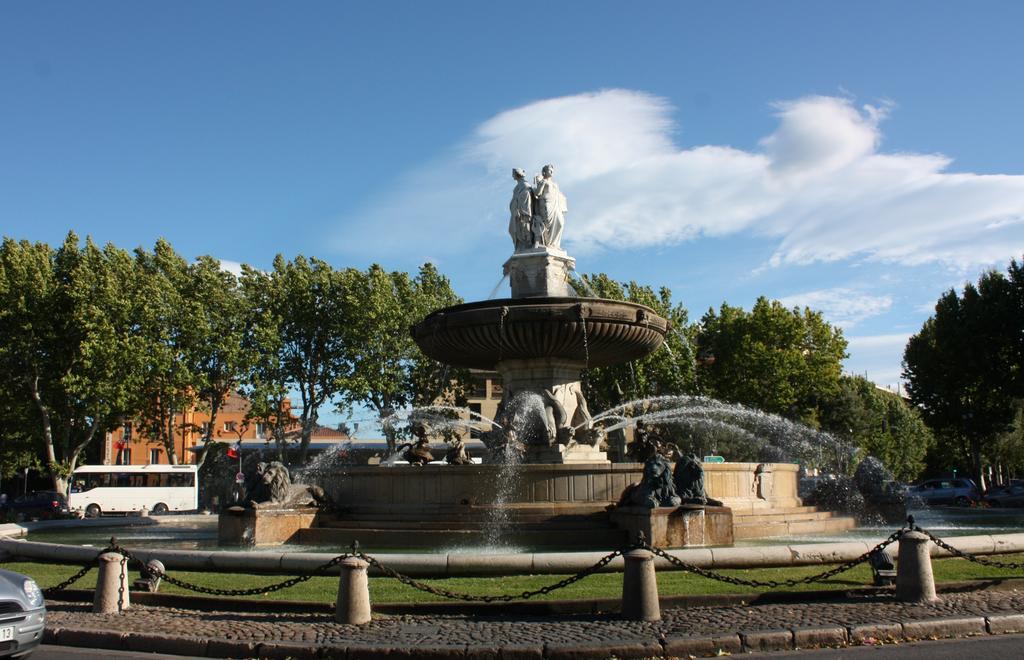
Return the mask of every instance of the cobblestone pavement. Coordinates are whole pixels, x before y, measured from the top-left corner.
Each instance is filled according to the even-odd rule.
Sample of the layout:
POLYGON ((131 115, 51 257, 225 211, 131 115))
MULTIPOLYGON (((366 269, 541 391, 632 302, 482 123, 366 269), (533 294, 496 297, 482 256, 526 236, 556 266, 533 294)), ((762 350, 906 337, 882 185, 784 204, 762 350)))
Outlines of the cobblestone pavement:
MULTIPOLYGON (((294 657, 325 655, 324 649, 347 649, 348 657, 372 657, 376 651, 404 649, 406 654, 421 656, 429 649, 441 655, 499 655, 519 648, 526 657, 555 656, 558 649, 620 649, 618 656, 656 656, 672 650, 665 640, 712 639, 722 636, 719 647, 767 648, 801 646, 797 630, 833 630, 843 639, 824 635, 815 646, 856 642, 856 627, 900 638, 901 625, 916 621, 974 621, 973 627, 954 629, 951 635, 993 632, 1014 632, 1014 627, 1024 627, 1024 590, 944 594, 941 602, 931 605, 898 603, 885 595, 836 602, 796 603, 663 609, 660 622, 621 621, 615 616, 574 615, 556 616, 375 615, 373 621, 365 626, 339 625, 327 614, 262 613, 235 611, 206 611, 137 605, 120 614, 100 615, 90 613, 90 604, 50 603, 47 626, 50 641, 75 644, 75 634, 82 640, 112 639, 110 648, 132 648, 129 637, 144 645, 146 639, 204 640, 200 646, 179 646, 177 652, 198 655, 250 655, 275 655, 274 649, 286 649, 278 655, 294 657), (1015 622, 998 630, 986 630, 987 619, 1015 622), (787 638, 765 645, 773 630, 787 638)), ((948 636, 926 627, 917 629, 920 636, 948 636)), ((169 652, 166 646, 147 650, 169 652)), ((604 657, 598 653, 574 657, 604 657)))

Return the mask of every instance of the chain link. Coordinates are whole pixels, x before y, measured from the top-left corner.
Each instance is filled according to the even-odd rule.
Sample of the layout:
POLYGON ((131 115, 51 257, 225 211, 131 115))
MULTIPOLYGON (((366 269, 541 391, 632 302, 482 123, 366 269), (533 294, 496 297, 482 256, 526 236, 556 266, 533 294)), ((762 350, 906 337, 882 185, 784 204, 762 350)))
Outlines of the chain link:
POLYGON ((644 548, 679 568, 706 578, 741 586, 774 588, 783 587, 789 587, 823 581, 867 561, 873 553, 882 551, 888 546, 898 540, 907 530, 901 529, 894 533, 870 550, 855 558, 826 571, 799 579, 775 580, 750 580, 726 575, 691 564, 669 554, 663 550, 644 543, 644 548))
POLYGON ((42 590, 45 597, 46 596, 51 596, 60 591, 65 589, 82 578, 93 568, 93 564, 87 564, 72 576, 56 585, 42 590))
POLYGON ((410 587, 431 594, 454 600, 458 600, 489 603, 494 602, 508 602, 519 599, 525 600, 539 595, 543 595, 568 586, 599 571, 617 557, 628 551, 641 546, 635 545, 630 547, 614 551, 603 557, 593 565, 571 576, 552 584, 543 586, 537 589, 524 591, 518 594, 498 595, 479 595, 463 593, 429 585, 397 572, 381 563, 374 557, 359 552, 355 555, 375 567, 386 576, 393 578, 410 587))
POLYGON ((991 567, 1011 569, 1020 569, 1024 568, 1024 562, 1003 562, 982 558, 972 553, 955 548, 926 530, 914 525, 914 530, 924 534, 939 547, 960 558, 983 565, 991 567))
MULTIPOLYGON (((225 589, 206 587, 175 578, 160 570, 150 567, 146 569, 154 576, 181 588, 199 593, 222 596, 256 596, 284 589, 305 582, 314 577, 324 575, 331 567, 335 566, 345 559, 354 556, 350 553, 344 553, 317 567, 310 573, 290 578, 277 583, 248 589, 225 589)), ((126 549, 113 544, 107 551, 121 553, 127 560, 136 562, 139 566, 146 567, 145 563, 126 549)))
MULTIPOLYGON (((615 559, 632 550, 641 549, 651 552, 679 569, 707 578, 736 585, 761 588, 791 587, 824 581, 868 561, 870 557, 896 542, 907 532, 912 530, 924 533, 932 542, 957 557, 991 567, 1017 569, 1024 568, 1024 562, 1002 562, 985 559, 971 553, 957 549, 931 533, 915 525, 911 517, 907 527, 900 529, 862 555, 820 573, 797 579, 775 580, 757 580, 734 577, 688 563, 659 548, 653 547, 642 537, 630 545, 605 555, 591 566, 557 582, 517 594, 495 595, 478 595, 454 591, 424 583, 390 568, 377 559, 358 550, 358 546, 354 544, 351 552, 341 554, 317 567, 311 572, 268 585, 246 589, 225 589, 206 587, 175 578, 161 570, 146 566, 143 561, 111 539, 111 545, 96 556, 110 551, 122 555, 121 582, 119 589, 119 610, 124 598, 125 571, 129 562, 135 562, 156 577, 181 588, 198 593, 221 596, 256 596, 284 589, 323 575, 346 559, 356 557, 376 568, 381 574, 394 579, 414 589, 448 599, 476 602, 508 602, 519 599, 524 600, 565 588, 601 570, 615 559)), ((88 573, 94 565, 96 560, 62 582, 43 591, 46 596, 65 589, 88 573)))

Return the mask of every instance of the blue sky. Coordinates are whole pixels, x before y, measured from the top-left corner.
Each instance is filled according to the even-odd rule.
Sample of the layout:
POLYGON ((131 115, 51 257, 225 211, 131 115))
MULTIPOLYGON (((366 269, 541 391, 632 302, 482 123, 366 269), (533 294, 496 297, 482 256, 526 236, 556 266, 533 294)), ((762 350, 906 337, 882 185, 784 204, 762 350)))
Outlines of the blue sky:
POLYGON ((1024 255, 1024 84, 1023 2, 694 2, 513 4, 406 2, 179 2, 3 3, 0 12, 0 233, 57 244, 69 229, 129 248, 165 237, 188 258, 204 254, 265 268, 277 253, 315 255, 340 267, 378 262, 391 269, 412 269, 425 260, 435 261, 466 300, 488 295, 512 246, 505 232, 512 166, 533 173, 552 161, 569 202, 565 241, 580 270, 670 287, 695 318, 724 301, 748 307, 759 294, 821 309, 851 340, 847 368, 884 384, 897 383, 902 346, 942 291, 1024 255))

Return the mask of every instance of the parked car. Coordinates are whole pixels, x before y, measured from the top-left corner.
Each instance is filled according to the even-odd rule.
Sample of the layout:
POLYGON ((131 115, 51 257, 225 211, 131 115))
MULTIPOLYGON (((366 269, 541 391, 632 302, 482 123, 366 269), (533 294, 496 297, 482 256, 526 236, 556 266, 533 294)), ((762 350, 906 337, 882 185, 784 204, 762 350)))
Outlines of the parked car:
POLYGON ((56 491, 37 491, 16 498, 7 504, 7 512, 17 520, 30 520, 34 519, 45 520, 66 517, 70 515, 67 499, 64 494, 56 491))
POLYGON ((983 499, 986 503, 993 507, 1024 507, 1024 484, 1014 484, 988 492, 983 499))
POLYGON ((925 481, 909 490, 908 495, 913 499, 924 505, 943 505, 970 506, 982 499, 980 491, 973 480, 962 478, 954 479, 934 479, 925 481))
POLYGON ((42 640, 46 613, 43 594, 37 584, 30 577, 9 571, 0 569, 0 657, 16 656, 23 657, 31 652, 42 640))

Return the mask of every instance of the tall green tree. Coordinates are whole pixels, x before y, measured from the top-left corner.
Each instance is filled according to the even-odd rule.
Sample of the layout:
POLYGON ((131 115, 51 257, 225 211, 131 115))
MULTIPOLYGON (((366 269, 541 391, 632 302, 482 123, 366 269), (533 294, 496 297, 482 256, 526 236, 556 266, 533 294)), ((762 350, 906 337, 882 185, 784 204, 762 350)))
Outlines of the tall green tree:
POLYGON ((898 480, 908 481, 916 479, 924 469, 926 456, 934 442, 934 437, 916 409, 910 406, 898 395, 878 388, 875 384, 860 376, 842 375, 837 395, 821 403, 819 415, 822 429, 840 437, 845 437, 861 450, 863 455, 871 455, 880 459, 898 480))
POLYGON ((693 340, 693 330, 688 323, 688 313, 683 304, 673 301, 670 288, 662 287, 655 291, 652 287, 634 282, 618 282, 602 273, 582 276, 578 289, 596 297, 627 301, 645 305, 670 322, 671 326, 662 348, 643 358, 626 364, 590 369, 583 374, 582 383, 590 408, 595 413, 629 401, 663 395, 692 394, 696 392, 695 355, 693 340))
POLYGON ((272 427, 282 428, 286 421, 282 394, 297 392, 299 399, 298 423, 300 427, 297 458, 299 463, 305 462, 313 432, 317 425, 320 409, 348 387, 352 372, 351 328, 357 311, 351 306, 348 290, 354 276, 351 270, 336 270, 324 261, 299 256, 290 262, 278 255, 269 274, 246 268, 243 273, 242 283, 253 309, 248 332, 250 345, 258 353, 245 390, 252 397, 253 415, 267 418, 272 427))
POLYGON ((170 464, 178 464, 182 458, 177 455, 175 437, 186 430, 179 417, 184 412, 194 408, 198 399, 199 379, 189 358, 196 327, 200 322, 199 305, 185 295, 189 284, 189 265, 165 239, 159 239, 151 253, 140 248, 136 250, 137 284, 135 294, 139 303, 137 318, 144 362, 143 382, 137 393, 137 418, 141 428, 149 439, 160 442, 164 446, 170 464))
POLYGON ((466 371, 449 368, 424 355, 415 344, 410 333, 411 326, 436 309, 462 303, 452 290, 449 281, 431 264, 424 264, 414 278, 404 272, 388 272, 376 264, 364 272, 352 271, 347 303, 359 312, 352 316, 352 375, 347 389, 341 393, 339 411, 346 412, 357 406, 370 407, 383 422, 382 426, 390 451, 395 449, 399 430, 386 419, 396 411, 410 405, 417 406, 432 405, 442 401, 453 404, 462 403, 469 382, 466 371))
POLYGON ((904 353, 903 373, 911 399, 921 410, 925 420, 945 446, 940 453, 957 459, 961 467, 966 467, 980 485, 984 484, 983 471, 987 446, 1012 428, 1016 400, 1021 394, 1021 344, 1024 333, 1024 317, 1021 313, 1021 268, 1013 261, 1008 276, 992 271, 983 274, 976 284, 968 283, 961 294, 949 289, 936 303, 935 312, 909 340, 904 353))
POLYGON ((825 322, 820 313, 807 309, 788 309, 778 302, 760 297, 750 312, 723 303, 718 312, 710 309, 702 318, 698 332, 698 378, 702 391, 725 401, 742 404, 814 426, 818 426, 817 411, 819 403, 838 393, 842 361, 846 356, 847 343, 840 330, 825 322))
POLYGON ((101 249, 88 239, 82 246, 77 236, 71 232, 56 251, 44 244, 5 239, 0 247, 0 376, 3 380, 0 396, 8 398, 5 436, 34 438, 57 490, 66 491, 67 477, 88 445, 119 424, 131 412, 132 394, 141 383, 134 291, 135 269, 130 255, 109 244, 101 249), (11 413, 33 411, 20 422, 11 413))
MULTIPOLYGON (((203 255, 189 266, 182 300, 187 309, 184 316, 190 322, 183 327, 184 355, 194 380, 195 391, 200 407, 208 412, 209 422, 202 440, 204 449, 208 446, 217 423, 218 414, 232 391, 238 388, 244 374, 248 372, 253 359, 253 352, 245 340, 248 303, 235 276, 222 268, 218 259, 203 255)), ((197 462, 201 465, 207 454, 203 450, 197 462)))

